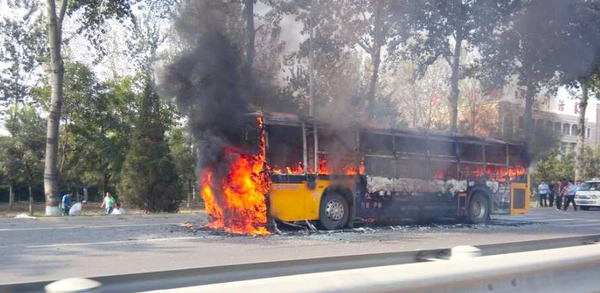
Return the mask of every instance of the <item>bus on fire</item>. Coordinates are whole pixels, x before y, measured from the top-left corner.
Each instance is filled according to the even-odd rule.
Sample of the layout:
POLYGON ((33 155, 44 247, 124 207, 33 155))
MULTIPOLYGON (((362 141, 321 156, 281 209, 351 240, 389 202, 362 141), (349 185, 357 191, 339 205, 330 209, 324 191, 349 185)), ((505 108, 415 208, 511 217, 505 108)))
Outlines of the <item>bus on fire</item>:
POLYGON ((390 221, 410 219, 424 221, 440 218, 453 218, 474 223, 484 223, 489 221, 491 213, 518 214, 529 211, 529 178, 526 171, 527 161, 524 144, 471 136, 450 135, 412 130, 382 129, 353 125, 337 125, 289 114, 260 112, 251 114, 245 131, 246 143, 256 143, 256 137, 263 135, 265 143, 264 149, 271 185, 267 193, 268 215, 271 220, 287 222, 316 221, 322 229, 341 229, 359 222, 390 221))

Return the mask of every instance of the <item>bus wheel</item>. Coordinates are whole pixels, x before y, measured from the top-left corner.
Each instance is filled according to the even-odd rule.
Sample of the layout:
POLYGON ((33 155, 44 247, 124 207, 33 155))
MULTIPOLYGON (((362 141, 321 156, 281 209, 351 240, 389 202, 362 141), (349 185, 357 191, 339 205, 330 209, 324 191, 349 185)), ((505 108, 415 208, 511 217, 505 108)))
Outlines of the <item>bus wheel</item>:
POLYGON ((338 193, 334 192, 328 192, 322 199, 320 209, 320 214, 319 219, 320 225, 323 229, 328 230, 332 230, 339 229, 343 228, 348 219, 350 211, 349 206, 347 202, 343 196, 338 193))
POLYGON ((490 212, 489 201, 482 193, 477 193, 473 195, 470 201, 468 211, 468 219, 470 223, 476 224, 480 224, 488 222, 490 218, 490 212))

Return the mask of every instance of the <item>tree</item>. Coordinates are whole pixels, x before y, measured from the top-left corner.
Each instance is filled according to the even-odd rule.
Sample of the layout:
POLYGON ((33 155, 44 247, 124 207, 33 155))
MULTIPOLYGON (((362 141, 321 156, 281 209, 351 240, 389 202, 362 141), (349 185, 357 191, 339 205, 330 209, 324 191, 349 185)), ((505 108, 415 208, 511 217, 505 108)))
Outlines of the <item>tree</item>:
POLYGON ((12 170, 16 172, 15 167, 22 168, 22 179, 27 183, 29 191, 29 208, 30 214, 33 214, 33 197, 32 186, 41 181, 42 167, 43 149, 45 141, 44 136, 44 121, 32 106, 26 106, 13 109, 13 115, 7 120, 5 125, 11 136, 8 145, 3 153, 7 155, 7 160, 12 170))
POLYGON ((564 37, 562 45, 558 47, 560 51, 558 55, 562 82, 567 84, 568 87, 581 89, 581 96, 579 104, 578 140, 577 144, 575 164, 575 180, 579 180, 583 176, 585 162, 584 157, 586 128, 585 123, 586 110, 588 105, 590 93, 597 91, 600 80, 600 5, 597 1, 571 0, 566 12, 571 17, 563 21, 564 28, 562 29, 564 37))
POLYGON ((179 182, 174 161, 164 137, 164 127, 160 112, 159 97, 152 89, 150 79, 148 78, 140 98, 140 108, 129 151, 127 155, 121 175, 121 179, 118 190, 120 196, 124 202, 148 212, 177 212, 182 199, 180 182, 179 182))
POLYGON ((14 187, 18 181, 22 180, 24 167, 23 162, 23 154, 21 150, 17 148, 15 138, 8 136, 10 137, 2 137, 0 144, 0 153, 1 171, 3 179, 2 181, 7 183, 9 188, 9 211, 14 206, 14 187))
POLYGON ((334 8, 331 14, 339 24, 340 28, 330 25, 325 25, 323 29, 341 29, 341 33, 332 35, 342 39, 348 45, 352 47, 357 46, 364 50, 370 56, 370 67, 368 71, 368 84, 366 96, 367 102, 366 117, 368 121, 374 117, 375 113, 374 109, 381 63, 381 52, 382 48, 386 47, 393 33, 393 29, 398 21, 398 10, 404 9, 405 1, 370 0, 352 1, 339 0, 331 7, 334 8))
POLYGON ((461 66, 463 51, 470 52, 481 45, 494 42, 492 38, 496 29, 503 27, 505 19, 515 7, 513 0, 492 1, 488 0, 465 1, 461 0, 427 0, 425 1, 408 1, 407 8, 398 12, 402 14, 402 20, 398 22, 400 34, 393 43, 392 53, 402 47, 403 54, 418 64, 417 71, 420 77, 438 58, 443 58, 452 69, 449 83, 451 87, 451 94, 449 98, 451 116, 450 123, 452 132, 457 132, 458 104, 460 92, 459 87, 459 81, 471 72, 470 66, 461 66))
POLYGON ((5 14, 0 21, 0 33, 3 37, 0 40, 0 63, 4 63, 0 72, 0 106, 5 106, 12 103, 24 103, 29 96, 31 88, 34 86, 40 74, 40 66, 45 56, 45 41, 44 39, 45 29, 43 25, 43 15, 38 1, 8 1, 8 7, 11 8, 13 15, 5 14), (22 14, 18 11, 25 11, 22 14))
POLYGON ((187 195, 187 208, 190 208, 191 203, 195 199, 197 178, 195 170, 195 166, 196 162, 194 153, 195 147, 193 147, 191 142, 192 138, 186 135, 184 128, 173 128, 169 133, 169 137, 168 141, 171 154, 173 155, 175 166, 179 180, 183 185, 184 190, 187 195))
MULTIPOLYGON (((48 46, 50 50, 50 65, 51 93, 50 106, 47 123, 44 181, 44 187, 46 199, 46 215, 58 215, 60 212, 58 208, 58 202, 56 198, 58 190, 57 158, 59 139, 59 129, 63 97, 64 64, 62 55, 63 35, 63 24, 66 15, 71 15, 78 10, 82 11, 81 27, 80 31, 101 31, 101 27, 107 18, 114 17, 123 18, 131 15, 131 4, 129 0, 92 1, 83 0, 46 0, 46 16, 48 27, 48 46)), ((96 45, 99 39, 94 37, 98 35, 88 33, 87 35, 96 45)))

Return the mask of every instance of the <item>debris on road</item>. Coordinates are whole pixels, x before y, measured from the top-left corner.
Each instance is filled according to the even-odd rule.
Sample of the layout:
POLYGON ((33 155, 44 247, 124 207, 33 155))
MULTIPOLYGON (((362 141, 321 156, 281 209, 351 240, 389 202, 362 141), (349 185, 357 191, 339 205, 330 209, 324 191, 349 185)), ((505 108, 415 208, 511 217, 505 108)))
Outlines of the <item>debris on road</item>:
POLYGON ((30 216, 24 213, 20 214, 19 214, 14 217, 16 219, 30 219, 37 220, 37 217, 30 216))

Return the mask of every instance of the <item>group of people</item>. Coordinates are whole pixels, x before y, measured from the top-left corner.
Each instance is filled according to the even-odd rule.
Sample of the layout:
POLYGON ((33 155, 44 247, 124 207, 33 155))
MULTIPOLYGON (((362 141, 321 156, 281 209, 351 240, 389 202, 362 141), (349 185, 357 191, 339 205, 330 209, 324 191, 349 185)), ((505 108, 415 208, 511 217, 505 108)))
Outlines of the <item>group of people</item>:
MULTIPOLYGON (((112 214, 115 215, 119 215, 124 213, 124 209, 120 205, 108 191, 105 196, 102 203, 101 208, 104 208, 105 214, 108 215, 112 214)), ((60 206, 65 216, 66 215, 75 215, 81 212, 82 207, 81 203, 77 203, 71 207, 73 192, 70 192, 62 196, 61 204, 60 206)), ((85 200, 83 203, 86 204, 85 200)))
POLYGON ((538 187, 538 191, 540 203, 540 207, 553 207, 553 204, 556 203, 556 209, 566 211, 571 203, 572 203, 574 211, 577 211, 577 206, 574 199, 575 199, 576 192, 579 187, 583 182, 581 181, 574 182, 570 180, 560 181, 553 181, 548 184, 542 180, 538 187))

